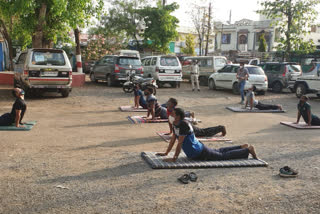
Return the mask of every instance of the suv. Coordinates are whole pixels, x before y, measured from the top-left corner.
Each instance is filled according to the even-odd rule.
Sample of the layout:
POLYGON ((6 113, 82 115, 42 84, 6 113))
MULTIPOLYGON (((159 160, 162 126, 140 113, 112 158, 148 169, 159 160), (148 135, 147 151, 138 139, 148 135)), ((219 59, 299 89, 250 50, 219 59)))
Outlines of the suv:
POLYGON ((194 57, 196 56, 192 57, 185 57, 185 62, 183 68, 182 67, 183 73, 183 78, 191 80, 190 79, 192 68, 192 64, 191 62, 196 60, 199 61, 199 81, 200 85, 207 86, 209 76, 225 66, 227 64, 227 60, 226 57, 222 56, 200 56, 194 57))
MULTIPOLYGON (((238 80, 236 77, 238 70, 241 66, 238 64, 230 64, 232 65, 227 65, 225 66, 217 72, 213 74, 209 77, 209 83, 208 81, 209 89, 210 89, 214 90, 218 88, 232 89, 233 93, 235 94, 239 94, 239 89, 238 80)), ((258 95, 259 94, 264 95, 267 90, 268 86, 268 80, 264 72, 261 67, 250 65, 245 65, 245 68, 247 68, 249 73, 249 77, 245 85, 245 90, 246 90, 252 86, 256 86, 258 95)))
POLYGON ((273 89, 271 90, 277 93, 278 93, 282 92, 283 88, 289 88, 293 93, 294 91, 293 87, 295 82, 295 81, 298 77, 302 75, 302 71, 301 66, 295 63, 283 62, 266 62, 258 65, 262 67, 266 74, 268 78, 269 85, 268 86, 268 87, 273 89))
POLYGON ((110 55, 109 55, 102 57, 100 60, 96 61, 91 73, 90 72, 90 77, 91 81, 96 82, 99 80, 104 80, 106 81, 108 86, 113 86, 120 83, 125 83, 123 82, 127 81, 127 76, 131 71, 135 72, 137 76, 142 76, 143 74, 143 68, 142 68, 140 59, 138 57, 120 56, 110 55))
POLYGON ((173 88, 177 87, 177 83, 181 81, 182 81, 182 70, 180 62, 176 56, 150 56, 142 59, 142 64, 144 68, 144 76, 147 77, 152 77, 156 80, 159 87, 162 87, 165 83, 169 83, 173 88))
POLYGON ((15 76, 14 79, 14 86, 23 88, 26 92, 26 94, 30 94, 33 92, 51 91, 55 91, 61 93, 63 97, 67 97, 71 91, 72 77, 72 68, 70 64, 69 60, 66 54, 63 50, 55 49, 30 49, 23 52, 19 55, 18 59, 15 64, 14 69, 15 76))
POLYGON ((294 90, 296 94, 296 95, 299 99, 302 95, 310 93, 316 93, 319 98, 320 96, 320 63, 317 63, 313 70, 312 71, 308 73, 304 73, 301 77, 297 78, 297 79, 294 85, 294 90))

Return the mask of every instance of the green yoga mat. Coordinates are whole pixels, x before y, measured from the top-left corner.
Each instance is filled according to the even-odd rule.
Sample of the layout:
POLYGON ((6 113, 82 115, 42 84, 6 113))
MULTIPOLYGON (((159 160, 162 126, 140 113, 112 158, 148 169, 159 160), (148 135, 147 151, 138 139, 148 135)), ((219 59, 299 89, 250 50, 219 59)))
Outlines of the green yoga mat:
POLYGON ((28 121, 30 122, 27 122, 23 125, 26 127, 22 128, 19 127, 18 129, 15 125, 7 126, 0 126, 0 131, 30 131, 36 123, 36 121, 28 121))

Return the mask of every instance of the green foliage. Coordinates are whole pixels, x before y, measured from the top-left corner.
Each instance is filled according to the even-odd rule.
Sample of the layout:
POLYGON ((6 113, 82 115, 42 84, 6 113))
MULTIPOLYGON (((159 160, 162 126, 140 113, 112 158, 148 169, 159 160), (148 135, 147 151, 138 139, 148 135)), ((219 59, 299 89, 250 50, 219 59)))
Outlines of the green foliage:
POLYGON ((320 1, 318 0, 279 0, 275 1, 271 0, 266 0, 261 3, 263 9, 258 11, 258 13, 262 14, 273 20, 274 20, 273 25, 275 25, 281 34, 286 36, 279 39, 280 43, 277 48, 279 50, 286 50, 288 54, 291 51, 303 51, 308 52, 313 50, 313 43, 308 41, 307 42, 302 39, 308 33, 308 29, 314 21, 318 13, 316 10, 316 6, 320 1))
POLYGON ((182 51, 182 53, 190 55, 193 55, 191 56, 195 55, 195 36, 191 34, 188 34, 185 39, 186 39, 186 45, 185 49, 183 46, 182 51))
POLYGON ((169 43, 173 40, 178 36, 178 32, 176 31, 177 25, 179 21, 176 17, 170 14, 179 8, 178 3, 174 3, 163 6, 162 7, 161 2, 158 2, 157 7, 152 7, 148 6, 142 9, 138 10, 138 13, 145 23, 146 27, 143 34, 145 44, 147 44, 147 40, 152 41, 152 44, 149 45, 153 50, 158 51, 165 53, 169 53, 169 43))
POLYGON ((267 44, 266 42, 265 35, 263 32, 260 36, 259 40, 259 44, 258 51, 261 52, 266 52, 267 48, 267 44))

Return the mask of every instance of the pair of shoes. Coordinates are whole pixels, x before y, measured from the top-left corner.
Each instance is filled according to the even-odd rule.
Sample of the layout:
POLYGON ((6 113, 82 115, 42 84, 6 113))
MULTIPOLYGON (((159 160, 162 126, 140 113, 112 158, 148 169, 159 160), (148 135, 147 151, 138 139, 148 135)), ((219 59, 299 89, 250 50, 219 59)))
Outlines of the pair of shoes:
POLYGON ((188 184, 189 182, 189 180, 193 182, 196 182, 198 177, 197 176, 194 172, 190 172, 192 173, 182 175, 182 176, 178 178, 179 181, 184 184, 188 184))
POLYGON ((244 101, 241 101, 240 104, 243 105, 244 103, 244 101))
POLYGON ((195 89, 192 89, 193 92, 195 89))
POLYGON ((278 171, 280 171, 279 175, 282 177, 296 177, 298 175, 298 171, 295 170, 290 168, 291 167, 286 166, 282 168, 278 171))
POLYGON ((198 92, 200 92, 200 89, 198 89, 198 92))

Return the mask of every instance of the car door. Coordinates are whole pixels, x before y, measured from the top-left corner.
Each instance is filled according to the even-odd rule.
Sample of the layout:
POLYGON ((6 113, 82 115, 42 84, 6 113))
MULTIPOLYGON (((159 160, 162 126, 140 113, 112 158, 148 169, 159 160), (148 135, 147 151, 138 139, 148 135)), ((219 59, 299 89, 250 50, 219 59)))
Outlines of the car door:
POLYGON ((102 58, 95 64, 94 71, 95 78, 100 79, 105 79, 105 77, 103 75, 103 69, 106 64, 106 61, 107 57, 104 57, 102 58))
POLYGON ((215 80, 216 86, 224 88, 229 88, 225 86, 228 84, 228 73, 231 73, 232 69, 232 66, 230 65, 226 65, 225 67, 218 71, 218 72, 215 76, 215 80))

